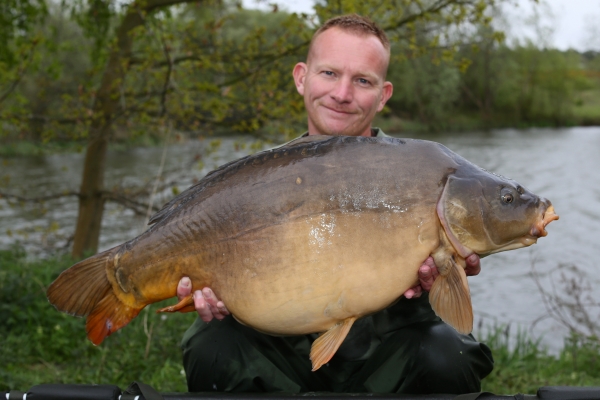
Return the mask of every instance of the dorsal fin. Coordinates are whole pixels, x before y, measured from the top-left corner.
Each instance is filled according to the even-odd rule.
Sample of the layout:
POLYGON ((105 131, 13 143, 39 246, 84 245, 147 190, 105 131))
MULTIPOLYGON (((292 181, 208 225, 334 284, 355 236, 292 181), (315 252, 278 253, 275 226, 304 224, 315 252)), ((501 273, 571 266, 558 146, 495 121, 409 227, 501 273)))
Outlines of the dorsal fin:
POLYGON ((148 225, 153 225, 163 220, 170 215, 176 210, 195 198, 203 192, 205 188, 213 185, 236 173, 242 168, 248 165, 256 165, 264 162, 270 159, 279 158, 286 156, 299 156, 303 157, 311 155, 323 150, 322 144, 329 144, 340 140, 340 137, 332 136, 315 136, 317 135, 298 138, 281 146, 260 152, 229 162, 210 172, 197 183, 184 191, 167 203, 156 213, 149 220, 148 225))

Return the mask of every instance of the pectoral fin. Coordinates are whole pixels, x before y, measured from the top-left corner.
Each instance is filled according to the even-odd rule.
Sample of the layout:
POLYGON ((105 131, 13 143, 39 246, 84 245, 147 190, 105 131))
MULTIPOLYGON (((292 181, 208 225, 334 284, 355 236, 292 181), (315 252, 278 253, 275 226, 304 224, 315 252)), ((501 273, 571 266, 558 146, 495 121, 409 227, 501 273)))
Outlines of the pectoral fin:
POLYGON ((471 332, 473 328, 473 313, 468 284, 465 271, 455 261, 450 258, 448 268, 439 269, 444 271, 437 277, 433 285, 429 294, 429 299, 434 312, 445 322, 449 324, 462 334, 467 334, 471 332))
POLYGON ((356 318, 352 317, 345 320, 337 324, 324 333, 317 339, 313 342, 311 350, 310 357, 313 366, 312 371, 315 371, 330 360, 333 356, 347 335, 356 318))
POLYGON ((184 298, 176 304, 168 307, 162 308, 156 311, 157 313, 168 312, 179 312, 183 313, 195 311, 193 293, 184 298))

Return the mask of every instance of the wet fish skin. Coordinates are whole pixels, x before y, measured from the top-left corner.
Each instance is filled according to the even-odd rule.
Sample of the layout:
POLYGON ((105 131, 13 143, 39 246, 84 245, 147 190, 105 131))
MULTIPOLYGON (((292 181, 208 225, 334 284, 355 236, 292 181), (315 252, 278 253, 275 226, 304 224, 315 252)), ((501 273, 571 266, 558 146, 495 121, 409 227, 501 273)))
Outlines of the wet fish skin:
POLYGON ((435 312, 460 331, 469 332, 472 326, 472 313, 463 260, 474 252, 482 255, 532 244, 543 233, 551 203, 532 194, 514 182, 483 170, 438 143, 408 139, 333 137, 307 137, 281 147, 226 164, 165 205, 149 222, 154 225, 137 238, 83 261, 68 269, 49 287, 48 298, 59 310, 88 318, 86 328, 90 339, 98 345, 104 338, 129 322, 145 305, 174 296, 178 280, 188 275, 196 289, 209 285, 239 321, 269 334, 298 334, 328 331, 316 343, 313 362, 315 368, 333 355, 354 320, 387 307, 417 282, 417 271, 423 260, 432 254, 441 272, 430 294, 435 312), (509 192, 514 197, 510 204, 503 201, 509 192))

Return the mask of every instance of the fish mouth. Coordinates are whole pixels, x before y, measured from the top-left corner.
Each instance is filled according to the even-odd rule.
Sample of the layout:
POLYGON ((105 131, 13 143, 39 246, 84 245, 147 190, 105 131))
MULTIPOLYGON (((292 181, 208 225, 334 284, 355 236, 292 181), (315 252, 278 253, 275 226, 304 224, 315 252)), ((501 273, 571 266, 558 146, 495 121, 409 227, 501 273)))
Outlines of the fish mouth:
POLYGON ((494 253, 497 252, 516 249, 530 246, 536 243, 539 238, 547 235, 548 234, 545 228, 550 222, 559 219, 559 216, 555 213, 553 205, 549 205, 544 212, 541 213, 541 217, 532 227, 529 233, 502 247, 502 248, 495 250, 494 253))
POLYGON ((540 220, 536 222, 532 228, 531 227, 530 233, 531 237, 535 238, 544 237, 547 235, 547 231, 545 229, 548 224, 553 221, 559 219, 559 216, 555 213, 553 205, 549 205, 547 209, 543 212, 540 220))

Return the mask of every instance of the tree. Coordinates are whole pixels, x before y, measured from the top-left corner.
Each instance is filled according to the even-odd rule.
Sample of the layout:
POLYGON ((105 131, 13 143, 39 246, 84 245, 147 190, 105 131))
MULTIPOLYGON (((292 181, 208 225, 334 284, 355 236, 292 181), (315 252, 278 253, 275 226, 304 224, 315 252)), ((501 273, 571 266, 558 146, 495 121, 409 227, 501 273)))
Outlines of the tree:
MULTIPOLYGON (((79 198, 79 210, 72 255, 79 258, 85 251, 95 251, 98 245, 105 199, 103 186, 106 154, 111 132, 120 113, 129 113, 133 108, 120 105, 117 99, 122 98, 122 90, 128 90, 126 76, 134 63, 146 63, 147 67, 148 60, 134 60, 134 39, 143 31, 151 33, 152 26, 149 22, 152 15, 170 6, 193 2, 181 0, 137 0, 129 4, 116 30, 100 85, 96 93, 89 126, 88 141, 79 198)), ((271 63, 289 51, 281 42, 275 53, 262 52, 254 47, 246 47, 247 51, 240 53, 222 54, 218 57, 204 57, 188 49, 186 55, 175 58, 163 34, 156 34, 160 39, 165 60, 162 64, 164 75, 163 86, 147 104, 143 113, 163 120, 167 113, 167 97, 173 89, 172 77, 175 64, 194 61, 211 63, 203 69, 216 68, 216 72, 221 72, 221 76, 213 76, 217 82, 203 87, 207 100, 215 96, 225 98, 223 91, 230 91, 233 83, 256 79, 257 73, 256 67, 245 65, 242 56, 252 56, 260 62, 261 58, 271 63), (234 65, 238 69, 232 75, 226 64, 234 65)), ((250 115, 237 118, 235 114, 222 112, 220 108, 226 102, 220 101, 209 101, 202 104, 183 104, 171 111, 184 120, 194 114, 200 114, 195 119, 214 125, 223 124, 242 129, 255 128, 260 118, 250 115)), ((224 23, 223 18, 208 22, 208 35, 203 41, 216 52, 231 50, 222 44, 216 46, 210 42, 215 40, 210 33, 218 32, 219 25, 224 23)), ((266 102, 270 96, 275 98, 276 82, 271 82, 272 91, 258 95, 266 102)), ((261 43, 262 35, 259 31, 249 44, 261 43)), ((277 110, 278 107, 266 107, 262 106, 263 110, 277 110)), ((181 44, 183 49, 188 45, 192 42, 181 44)), ((237 100, 236 105, 245 105, 237 100)), ((152 56, 147 58, 152 62, 152 56)))
POLYGON ((35 49, 42 39, 37 31, 36 27, 45 18, 47 10, 43 0, 6 0, 0 3, 0 43, 3 43, 0 47, 0 117, 4 114, 3 105, 8 97, 12 95, 28 69, 35 61, 35 49))
POLYGON ((125 3, 114 0, 78 0, 62 4, 82 29, 89 56, 88 78, 73 86, 60 98, 61 106, 39 111, 45 113, 43 130, 56 125, 68 126, 73 135, 87 138, 85 160, 79 197, 79 211, 72 254, 77 257, 97 250, 105 201, 111 196, 103 186, 107 146, 118 134, 128 137, 137 132, 164 134, 170 130, 233 130, 241 132, 297 131, 296 123, 303 120, 303 105, 289 76, 293 64, 303 59, 311 35, 318 24, 333 15, 355 12, 371 16, 386 29, 392 41, 401 48, 393 63, 423 56, 451 59, 458 49, 461 28, 474 23, 490 23, 486 11, 495 0, 371 0, 360 2, 348 0, 323 1, 316 6, 316 17, 283 14, 274 9, 272 13, 243 10, 237 3, 213 0, 132 0, 125 3))

